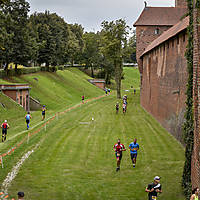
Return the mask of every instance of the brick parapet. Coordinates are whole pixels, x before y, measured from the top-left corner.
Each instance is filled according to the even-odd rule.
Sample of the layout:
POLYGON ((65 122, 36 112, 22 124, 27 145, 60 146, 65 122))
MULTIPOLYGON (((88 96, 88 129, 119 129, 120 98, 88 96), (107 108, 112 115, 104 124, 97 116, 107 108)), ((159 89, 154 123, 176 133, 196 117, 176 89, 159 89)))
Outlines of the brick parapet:
POLYGON ((193 20, 194 28, 194 41, 193 48, 194 46, 193 53, 193 92, 194 112, 194 145, 192 158, 191 169, 191 177, 193 189, 195 187, 199 187, 200 189, 200 128, 199 124, 200 118, 200 44, 200 34, 198 22, 199 14, 197 9, 194 9, 194 22, 193 20))

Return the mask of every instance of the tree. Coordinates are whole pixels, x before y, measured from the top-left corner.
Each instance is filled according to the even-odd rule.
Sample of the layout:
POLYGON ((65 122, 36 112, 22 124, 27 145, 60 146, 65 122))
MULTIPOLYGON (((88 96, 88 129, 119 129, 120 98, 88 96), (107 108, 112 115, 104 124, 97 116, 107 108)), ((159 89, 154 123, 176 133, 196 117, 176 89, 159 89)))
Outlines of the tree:
POLYGON ((39 45, 39 47, 37 61, 40 64, 45 63, 47 67, 50 65, 64 64, 66 61, 66 56, 68 48, 69 32, 69 28, 67 24, 64 20, 64 19, 60 17, 55 13, 50 13, 49 11, 45 11, 45 13, 34 13, 34 14, 30 16, 30 21, 32 28, 33 26, 34 31, 37 35, 37 42, 39 45))
POLYGON ((102 36, 102 52, 108 60, 112 62, 114 66, 115 72, 115 79, 117 91, 117 98, 121 98, 121 81, 123 69, 122 63, 123 53, 123 48, 127 41, 128 29, 129 28, 126 24, 125 20, 121 19, 118 20, 109 22, 106 21, 102 22, 102 32, 101 30, 102 36))
POLYGON ((133 36, 129 38, 127 42, 124 47, 123 54, 123 61, 126 63, 135 63, 137 62, 136 57, 136 35, 134 30, 133 32, 133 36))
POLYGON ((79 62, 81 60, 81 56, 83 52, 84 45, 83 36, 83 30, 84 30, 82 26, 77 24, 69 24, 69 33, 68 50, 68 56, 73 66, 74 62, 79 62))
POLYGON ((2 30, 0 34, 1 42, 2 59, 6 64, 6 68, 4 69, 7 69, 8 65, 11 61, 15 63, 15 68, 17 71, 17 64, 27 65, 30 60, 31 56, 36 52, 33 47, 34 46, 34 41, 31 37, 28 26, 28 21, 29 3, 24 0, 15 0, 11 1, 5 1, 5 3, 1 5, 0 14, 1 20, 1 28, 2 30))
POLYGON ((94 68, 98 67, 102 65, 103 58, 101 53, 100 52, 100 37, 99 33, 90 32, 86 32, 85 34, 84 32, 83 38, 84 44, 84 48, 82 58, 82 62, 86 64, 86 66, 90 67, 92 72, 92 77, 94 77, 94 68))

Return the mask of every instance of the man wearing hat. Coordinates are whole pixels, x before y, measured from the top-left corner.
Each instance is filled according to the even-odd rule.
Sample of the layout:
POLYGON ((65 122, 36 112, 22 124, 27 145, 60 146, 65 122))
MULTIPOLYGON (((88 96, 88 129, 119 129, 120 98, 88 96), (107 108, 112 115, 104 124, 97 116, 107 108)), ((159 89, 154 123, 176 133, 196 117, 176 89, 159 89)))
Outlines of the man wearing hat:
POLYGON ((145 191, 148 192, 148 200, 157 200, 157 195, 158 193, 162 193, 162 191, 160 182, 160 178, 161 177, 157 176, 154 178, 154 182, 148 185, 148 187, 146 187, 145 191))

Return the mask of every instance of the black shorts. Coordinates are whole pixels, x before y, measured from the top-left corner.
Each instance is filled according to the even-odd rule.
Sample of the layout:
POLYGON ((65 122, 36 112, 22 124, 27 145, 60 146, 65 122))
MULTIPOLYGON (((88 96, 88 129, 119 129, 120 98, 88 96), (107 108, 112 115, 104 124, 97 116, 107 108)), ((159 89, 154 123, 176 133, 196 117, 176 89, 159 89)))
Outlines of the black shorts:
POLYGON ((2 129, 2 134, 5 135, 7 134, 7 129, 2 129))
POLYGON ((122 153, 117 153, 116 151, 115 155, 116 153, 116 158, 119 158, 120 161, 122 158, 122 153))
POLYGON ((26 120, 26 123, 29 124, 30 122, 30 120, 26 120))
POLYGON ((45 116, 45 112, 42 112, 42 115, 45 116))
POLYGON ((131 155, 130 153, 131 159, 137 158, 137 153, 135 154, 131 153, 131 155))

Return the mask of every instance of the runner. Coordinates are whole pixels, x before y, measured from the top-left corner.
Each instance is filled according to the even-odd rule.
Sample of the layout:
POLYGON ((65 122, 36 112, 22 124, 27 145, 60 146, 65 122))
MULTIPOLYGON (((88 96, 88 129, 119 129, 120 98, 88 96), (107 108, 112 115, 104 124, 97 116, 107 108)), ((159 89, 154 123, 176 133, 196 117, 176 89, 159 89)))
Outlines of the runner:
POLYGON ((120 164, 122 157, 122 151, 126 151, 125 146, 124 145, 120 143, 120 139, 118 139, 118 141, 114 146, 113 148, 115 152, 117 160, 117 166, 116 171, 119 171, 120 169, 120 164))
POLYGON ((43 105, 42 110, 42 122, 45 118, 46 109, 45 105, 43 105))
POLYGON ((108 91, 108 95, 110 95, 111 90, 109 88, 108 91))
POLYGON ((119 103, 117 101, 116 108, 116 114, 118 114, 119 108, 119 103))
POLYGON ((129 147, 130 151, 131 161, 132 159, 133 168, 135 168, 137 156, 137 152, 139 149, 139 143, 138 145, 137 140, 135 137, 134 142, 130 143, 129 147))
POLYGON ((7 120, 5 120, 4 124, 3 122, 1 126, 2 130, 2 142, 6 141, 7 130, 9 127, 8 122, 7 124, 7 120))
POLYGON ((134 96, 136 93, 136 89, 134 89, 134 96))
POLYGON ((198 200, 199 190, 198 186, 196 189, 195 187, 192 191, 192 195, 190 199, 191 200, 198 200))
POLYGON ((123 103, 123 114, 127 113, 126 112, 126 105, 127 104, 123 103))
POLYGON ((107 97, 108 92, 107 88, 105 88, 105 91, 107 97))
POLYGON ((157 200, 157 195, 158 193, 162 193, 162 191, 160 182, 160 178, 161 177, 157 176, 154 178, 154 182, 148 185, 148 187, 146 187, 145 191, 148 192, 148 200, 157 200))
POLYGON ((84 103, 84 100, 85 98, 83 94, 82 99, 82 103, 84 103))
POLYGON ((27 125, 27 131, 29 128, 30 119, 32 118, 30 114, 30 113, 29 111, 25 117, 27 125))

